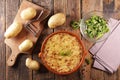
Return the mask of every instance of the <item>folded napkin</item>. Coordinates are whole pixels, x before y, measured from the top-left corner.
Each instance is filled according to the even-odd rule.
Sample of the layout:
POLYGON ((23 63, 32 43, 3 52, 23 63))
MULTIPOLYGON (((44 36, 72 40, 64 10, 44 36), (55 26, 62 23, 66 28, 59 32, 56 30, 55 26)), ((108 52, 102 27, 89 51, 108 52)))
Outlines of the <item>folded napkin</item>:
MULTIPOLYGON (((95 43, 89 50, 93 56, 94 55, 95 55, 100 48, 101 48, 105 41, 103 41, 101 42, 95 43)), ((114 30, 116 26, 117 27, 120 21, 116 20, 117 19, 110 18, 108 22, 108 25, 111 31, 111 35, 114 30)))
POLYGON ((120 52, 119 54, 120 46, 120 37, 118 33, 120 32, 120 21, 110 18, 108 22, 109 28, 110 26, 111 34, 105 41, 104 41, 97 43, 90 48, 90 50, 89 50, 94 57, 95 59, 93 66, 94 67, 105 71, 109 71, 111 73, 115 72, 119 66, 120 64, 120 59, 119 61, 120 57, 120 52))

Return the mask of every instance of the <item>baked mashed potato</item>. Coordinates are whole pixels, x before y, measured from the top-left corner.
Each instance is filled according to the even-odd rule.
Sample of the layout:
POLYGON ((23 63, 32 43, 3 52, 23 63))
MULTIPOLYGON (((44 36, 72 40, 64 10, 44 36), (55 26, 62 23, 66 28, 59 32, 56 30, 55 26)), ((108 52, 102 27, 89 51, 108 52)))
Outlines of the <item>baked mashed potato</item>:
POLYGON ((79 64, 82 57, 82 48, 76 37, 73 36, 69 34, 65 33, 59 33, 57 34, 56 34, 50 37, 47 41, 45 45, 43 57, 44 57, 45 61, 49 67, 57 72, 62 72, 62 73, 71 71, 72 70, 79 64))

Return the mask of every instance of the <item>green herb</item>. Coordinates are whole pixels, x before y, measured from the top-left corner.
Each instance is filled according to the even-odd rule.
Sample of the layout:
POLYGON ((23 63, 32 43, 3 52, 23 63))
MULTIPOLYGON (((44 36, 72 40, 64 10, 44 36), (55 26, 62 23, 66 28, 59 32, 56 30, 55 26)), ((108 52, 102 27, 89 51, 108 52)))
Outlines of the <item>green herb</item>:
POLYGON ((85 21, 86 25, 85 35, 86 34, 89 36, 87 37, 99 39, 100 38, 106 33, 109 31, 109 28, 108 28, 106 20, 98 16, 95 15, 93 16, 87 20, 85 21))
POLYGON ((72 53, 71 52, 70 50, 66 51, 60 51, 60 55, 63 56, 68 56, 72 53))
POLYGON ((72 21, 71 20, 70 25, 73 29, 79 29, 80 25, 80 21, 72 21))
POLYGON ((86 64, 89 65, 90 64, 90 60, 89 59, 85 59, 86 64))

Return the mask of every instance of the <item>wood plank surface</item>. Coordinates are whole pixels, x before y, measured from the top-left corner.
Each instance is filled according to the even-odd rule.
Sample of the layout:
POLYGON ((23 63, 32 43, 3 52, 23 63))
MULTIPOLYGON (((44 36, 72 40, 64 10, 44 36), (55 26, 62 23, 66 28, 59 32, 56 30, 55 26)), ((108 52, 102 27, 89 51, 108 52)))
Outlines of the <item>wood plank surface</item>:
POLYGON ((120 0, 114 0, 115 10, 115 11, 120 10, 120 0))
MULTIPOLYGON (((23 55, 25 56, 21 55, 20 55, 17 60, 16 62, 18 62, 14 65, 16 66, 10 67, 6 66, 6 80, 32 80, 31 71, 28 70, 25 65, 25 60, 28 55, 23 55), (29 75, 30 73, 30 77, 29 75)), ((6 0, 6 27, 8 27, 13 21, 15 17, 15 15, 16 15, 20 5, 20 1, 18 0, 12 1, 14 0, 6 0)), ((7 46, 6 49, 6 60, 8 60, 8 58, 11 52, 10 48, 7 46)))
MULTIPOLYGON (((111 15, 109 12, 110 11, 111 13, 115 10, 115 6, 114 7, 115 3, 114 0, 110 0, 107 2, 107 0, 104 1, 103 5, 104 7, 103 7, 104 13, 107 13, 109 15, 110 14, 111 15), (107 12, 108 12, 108 13, 107 12)), ((104 78, 105 80, 117 80, 117 76, 116 75, 117 75, 117 72, 113 74, 106 74, 106 73, 104 73, 104 78)), ((115 15, 117 18, 118 16, 115 15)), ((120 19, 120 18, 119 18, 120 19)))
MULTIPOLYGON (((76 1, 70 0, 54 0, 54 13, 62 12, 63 13, 66 15, 66 23, 65 24, 54 29, 54 32, 61 30, 71 31, 79 36, 81 36, 78 34, 80 34, 79 30, 74 30, 74 32, 70 25, 70 22, 73 20, 77 20, 77 22, 80 18, 80 0, 74 0, 76 1)), ((77 71, 69 75, 65 76, 55 75, 55 80, 79 80, 79 76, 75 76, 75 75, 79 75, 79 71, 77 71)))
MULTIPOLYGON (((86 59, 90 60, 90 64, 88 65, 85 64, 87 63, 84 63, 83 68, 81 71, 82 72, 83 70, 83 75, 82 80, 97 80, 95 79, 100 80, 104 80, 103 73, 102 71, 98 71, 95 69, 91 68, 92 66, 92 57, 90 53, 88 53, 86 57, 86 59)), ((83 0, 82 3, 82 17, 84 17, 84 15, 91 11, 96 11, 94 10, 103 11, 103 0, 88 0, 90 1, 86 0, 83 0)), ((93 43, 91 43, 87 41, 83 38, 83 40, 87 50, 91 47, 93 43)))
POLYGON ((59 30, 62 30, 71 31, 79 36, 83 41, 86 47, 88 50, 93 43, 91 43, 85 40, 81 35, 79 29, 77 30, 73 30, 70 25, 71 20, 76 20, 76 21, 82 18, 87 12, 95 10, 103 11, 105 13, 110 16, 113 14, 112 16, 117 19, 120 19, 120 0, 28 0, 30 1, 41 6, 50 10, 51 11, 50 15, 46 20, 44 28, 40 37, 39 38, 31 55, 20 55, 17 60, 17 63, 12 67, 8 67, 6 63, 7 60, 10 55, 11 51, 9 47, 4 44, 4 38, 3 36, 5 31, 8 27, 13 21, 21 3, 24 0, 1 0, 0 3, 0 80, 120 80, 120 66, 119 69, 113 74, 109 74, 107 73, 94 68, 92 68, 93 60, 91 55, 90 54, 89 52, 85 58, 90 60, 90 64, 86 64, 86 61, 82 66, 79 70, 69 75, 63 76, 57 75, 49 71, 43 66, 41 61, 38 57, 38 53, 40 52, 41 45, 44 39, 50 34, 59 30), (54 29, 49 29, 47 23, 47 19, 48 21, 49 17, 58 12, 63 12, 66 16, 66 23, 63 25, 54 29), (40 62, 41 66, 40 64, 41 67, 39 71, 33 71, 28 69, 25 65, 25 59, 29 57, 40 62), (114 12, 115 10, 116 12, 116 13, 114 12))
POLYGON ((5 2, 6 1, 2 0, 0 2, 0 9, 1 7, 0 12, 0 80, 5 80, 6 78, 6 70, 5 65, 6 67, 6 62, 5 57, 6 59, 6 55, 5 52, 6 54, 5 48, 6 50, 6 47, 4 43, 4 37, 3 37, 5 30, 5 12, 6 14, 5 7, 5 2))
MULTIPOLYGON (((67 4, 67 0, 54 0, 54 14, 57 13, 61 12, 65 14, 66 16, 66 10, 67 4), (62 7, 61 8, 61 6, 62 6, 62 7)), ((60 26, 55 29, 54 28, 54 32, 59 30, 63 30, 67 29, 66 22, 64 25, 60 26)))
MULTIPOLYGON (((46 25, 44 25, 44 29, 38 40, 37 44, 34 51, 33 52, 33 59, 36 60, 40 62, 40 65, 41 67, 39 71, 33 71, 33 80, 54 80, 54 74, 46 69, 42 64, 42 63, 38 57, 38 53, 40 52, 40 48, 43 41, 49 34, 53 32, 53 29, 49 29, 47 25, 47 20, 45 23, 46 25)), ((51 12, 50 16, 51 14, 52 16, 53 2, 52 0, 40 0, 42 1, 36 0, 32 0, 32 2, 37 4, 45 8, 50 10, 51 12)))
MULTIPOLYGON (((34 46, 37 41, 37 39, 38 39, 40 34, 43 29, 42 22, 40 26, 38 25, 36 25, 36 28, 40 30, 39 31, 38 36, 35 37, 35 35, 27 30, 26 29, 24 26, 21 27, 23 27, 22 30, 18 35, 19 36, 13 37, 15 38, 5 39, 5 41, 6 45, 10 47, 12 51, 12 52, 8 60, 7 61, 7 65, 10 66, 14 66, 14 65, 16 61, 17 56, 19 56, 19 54, 31 54, 33 49, 33 48, 28 51, 22 52, 21 53, 18 47, 24 40, 29 39, 33 42, 34 46)), ((25 25, 26 21, 27 20, 22 20, 20 16, 21 12, 25 9, 32 6, 34 8, 37 10, 37 15, 41 14, 40 13, 44 8, 41 7, 37 5, 30 3, 32 2, 26 1, 22 1, 22 2, 16 15, 13 21, 17 21, 22 24, 22 25, 25 25)), ((36 24, 39 24, 40 21, 37 21, 36 24)), ((42 13, 45 14, 45 13, 46 12, 42 13)), ((47 11, 46 9, 45 11, 47 11)))

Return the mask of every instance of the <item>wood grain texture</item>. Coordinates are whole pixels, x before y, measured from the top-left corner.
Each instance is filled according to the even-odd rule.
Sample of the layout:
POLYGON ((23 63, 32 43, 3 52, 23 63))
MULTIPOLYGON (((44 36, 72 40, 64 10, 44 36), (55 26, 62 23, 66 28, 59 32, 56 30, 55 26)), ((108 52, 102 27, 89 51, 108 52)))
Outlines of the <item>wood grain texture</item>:
POLYGON ((110 4, 113 0, 102 0, 106 3, 104 4, 110 4))
POLYGON ((119 66, 117 73, 116 77, 118 78, 115 80, 120 80, 120 68, 119 66))
POLYGON ((114 8, 115 11, 120 10, 120 0, 114 0, 115 10, 114 8))
POLYGON ((104 73, 104 79, 107 80, 117 80, 117 76, 116 75, 117 73, 112 74, 108 74, 104 73))
MULTIPOLYGON (((83 74, 82 80, 95 80, 97 77, 97 80, 104 80, 100 78, 103 78, 103 72, 102 71, 98 71, 95 69, 90 68, 92 67, 92 63, 93 63, 91 54, 89 52, 86 57, 86 59, 89 59, 90 60, 90 64, 88 65, 85 64, 87 63, 84 63, 83 70, 81 70, 81 74, 82 72, 83 74), (94 74, 96 75, 93 75, 94 74)), ((87 13, 91 11, 98 10, 99 11, 103 11, 103 0, 88 0, 90 1, 86 0, 83 0, 82 3, 82 17, 87 13)), ((87 50, 91 47, 93 43, 89 42, 83 38, 84 43, 87 49, 87 50)))
MULTIPOLYGON (((66 10, 67 4, 67 0, 54 0, 54 14, 61 12, 65 14, 66 16, 66 10)), ((67 26, 65 22, 64 25, 58 27, 54 29, 54 32, 59 30, 63 30, 67 29, 67 26)))
MULTIPOLYGON (((54 14, 60 12, 64 13, 66 16, 66 20, 65 24, 54 29, 54 32, 61 30, 71 31, 72 32, 78 35, 79 36, 80 36, 79 33, 80 33, 79 30, 73 30, 70 25, 70 23, 73 19, 74 20, 78 21, 80 18, 80 0, 73 0, 75 1, 71 0, 54 0, 54 14)), ((55 76, 55 80, 79 80, 80 79, 79 75, 79 71, 77 71, 69 75, 64 76, 56 75, 55 76), (79 76, 74 76, 77 75, 79 76)))
MULTIPOLYGON (((25 66, 25 63, 24 63, 27 56, 27 55, 22 56, 24 55, 20 55, 17 60, 17 62, 14 67, 10 67, 6 66, 6 80, 23 80, 23 79, 27 80, 31 80, 32 78, 32 76, 29 76, 29 73, 31 73, 30 70, 29 72, 25 66)), ((20 1, 18 0, 12 1, 14 0, 6 0, 6 27, 8 27, 13 21, 15 17, 15 15, 16 15, 19 8, 20 1)), ((8 47, 6 47, 6 60, 7 60, 11 52, 10 48, 8 47)))
MULTIPOLYGON (((84 14, 90 11, 97 10, 103 11, 103 12, 111 10, 110 14, 109 12, 107 13, 108 15, 113 13, 114 14, 114 18, 119 19, 120 19, 120 0, 28 0, 30 1, 46 8, 50 9, 51 13, 49 17, 55 13, 60 12, 61 12, 65 13, 67 20, 65 24, 64 25, 53 30, 54 29, 49 29, 46 21, 45 24, 44 29, 36 44, 34 49, 33 50, 32 55, 20 55, 17 60, 17 62, 14 67, 8 67, 6 63, 7 60, 11 52, 10 48, 4 44, 4 37, 3 37, 5 30, 13 21, 21 3, 24 0, 1 0, 0 3, 0 80, 120 80, 120 66, 119 69, 113 74, 108 74, 105 72, 92 68, 93 59, 91 59, 91 55, 88 53, 89 54, 85 57, 88 59, 90 59, 90 64, 88 65, 84 62, 81 69, 76 72, 66 76, 62 76, 54 74, 55 73, 50 72, 43 66, 41 61, 38 57, 38 53, 40 52, 41 45, 44 39, 50 34, 59 30, 67 30, 71 31, 76 34, 80 36, 84 42, 85 45, 88 50, 92 44, 82 38, 79 34, 79 30, 73 30, 70 26, 69 24, 71 20, 78 20, 83 17, 84 14), (35 60, 39 61, 41 65, 40 67, 41 67, 39 71, 33 71, 28 69, 25 65, 25 61, 28 57, 32 58, 35 60), (114 11, 116 11, 119 13, 114 13, 114 11)), ((48 17, 47 20, 49 19, 48 17)))
POLYGON ((5 48, 6 50, 6 47, 4 43, 4 37, 3 37, 5 30, 5 12, 6 14, 5 9, 5 1, 3 0, 1 1, 0 2, 0 9, 1 7, 0 12, 0 68, 1 66, 0 71, 0 80, 5 80, 6 78, 6 72, 5 74, 6 70, 6 67, 5 69, 6 63, 6 59, 5 61, 6 56, 5 52, 6 54, 5 48))
POLYGON ((67 30, 71 31, 77 35, 80 36, 80 39, 81 37, 80 30, 78 29, 74 30, 76 29, 73 29, 71 25, 70 26, 71 21, 80 21, 81 19, 81 1, 79 0, 71 1, 73 0, 67 0, 67 4, 66 13, 66 17, 67 19, 65 28, 66 26, 67 28, 68 29, 64 28, 67 30))
POLYGON ((106 14, 106 12, 111 12, 109 13, 108 14, 108 15, 112 12, 113 12, 115 7, 114 6, 114 0, 107 0, 109 1, 103 0, 103 10, 106 14))
MULTIPOLYGON (((67 19, 65 29, 66 31, 70 31, 78 36, 80 37, 78 38, 81 38, 79 29, 75 30, 70 26, 70 22, 74 20, 75 21, 79 21, 81 17, 80 13, 81 11, 81 7, 80 9, 81 3, 80 5, 80 0, 73 0, 75 1, 71 0, 67 0, 66 7, 66 21, 67 19)), ((77 71, 65 77, 67 78, 64 80, 80 80, 80 75, 79 77, 80 72, 79 74, 79 68, 77 71), (77 76, 75 78, 75 75, 79 75, 77 76)), ((59 80, 59 79, 58 78, 58 80, 59 80)))
MULTIPOLYGON (((20 4, 20 8, 19 8, 14 20, 12 21, 19 21, 17 22, 22 23, 23 26, 21 27, 23 27, 22 30, 16 37, 8 39, 5 39, 5 43, 11 48, 12 52, 12 53, 7 62, 8 66, 13 66, 15 63, 17 56, 22 53, 29 54, 31 54, 33 49, 33 48, 28 51, 24 52, 20 52, 20 49, 19 51, 18 47, 24 40, 29 39, 34 43, 32 44, 35 44, 39 36, 34 37, 36 36, 30 32, 27 30, 26 30, 24 26, 26 22, 25 20, 21 19, 21 16, 20 15, 23 10, 27 8, 32 6, 34 8, 37 10, 37 15, 41 14, 40 13, 43 9, 43 8, 37 5, 30 3, 32 2, 26 1, 22 1, 21 6, 20 4)), ((41 25, 39 25, 40 21, 36 21, 36 24, 39 24, 37 25, 33 24, 37 27, 35 28, 40 30, 39 31, 38 35, 40 35, 40 34, 43 29, 42 23, 41 25)), ((45 13, 44 11, 43 14, 45 13)))
POLYGON ((90 75, 91 79, 92 80, 97 80, 95 79, 100 80, 107 80, 105 79, 104 78, 104 74, 102 73, 105 73, 101 71, 96 69, 91 69, 90 75))
MULTIPOLYGON (((86 0, 82 0, 82 17, 86 15, 88 12, 95 11, 95 10, 98 11, 103 11, 103 0, 88 0, 90 1, 86 0), (91 5, 92 4, 94 5, 91 5)), ((89 49, 91 47, 92 43, 89 43, 87 40, 85 43, 87 49, 89 49), (89 46, 88 47, 88 45, 89 45, 89 46)))
MULTIPOLYGON (((40 70, 38 71, 33 71, 33 80, 54 80, 54 74, 50 72, 43 66, 41 61, 39 57, 38 59, 38 53, 40 53, 40 49, 43 41, 49 34, 53 32, 53 29, 49 29, 47 25, 47 21, 45 21, 44 29, 41 34, 38 40, 35 48, 33 52, 33 59, 39 61, 40 63, 40 70)), ((32 0, 32 2, 44 7, 45 8, 49 9, 51 12, 52 13, 48 16, 52 15, 53 7, 53 1, 51 0, 32 0)))
POLYGON ((102 11, 103 9, 103 0, 88 0, 90 1, 86 0, 82 0, 82 13, 84 14, 91 11, 96 10, 102 11))

